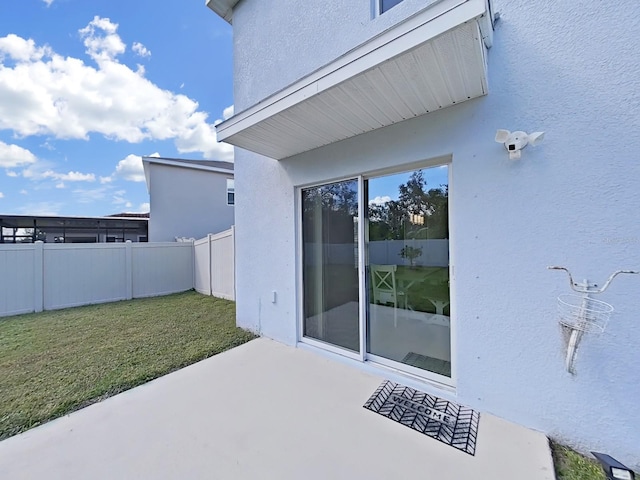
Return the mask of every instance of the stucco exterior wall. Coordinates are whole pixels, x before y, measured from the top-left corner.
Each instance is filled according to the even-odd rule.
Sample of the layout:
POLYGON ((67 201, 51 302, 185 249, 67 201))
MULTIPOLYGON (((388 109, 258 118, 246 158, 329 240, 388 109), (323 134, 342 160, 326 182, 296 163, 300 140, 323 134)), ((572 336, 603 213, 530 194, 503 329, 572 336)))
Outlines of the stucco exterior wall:
POLYGON ((210 233, 217 233, 229 229, 234 223, 234 207, 227 205, 226 179, 233 178, 233 175, 152 163, 150 167, 150 197, 149 242, 175 241, 175 237, 201 238, 210 233))
POLYGON ((379 16, 374 15, 374 0, 345 0, 313 1, 285 0, 272 1, 256 0, 242 0, 233 13, 234 37, 234 103, 236 112, 243 110, 323 66, 404 19, 433 4, 437 0, 406 0, 379 16))
MULTIPOLYGON (((576 377, 565 372, 563 342, 556 318, 556 296, 570 291, 565 274, 546 270, 547 265, 566 265, 578 276, 600 282, 618 268, 640 268, 640 161, 640 64, 636 42, 640 32, 640 5, 634 0, 623 0, 614 6, 596 1, 568 2, 512 0, 494 1, 494 10, 502 13, 488 57, 490 95, 278 162, 237 148, 235 155, 237 202, 237 323, 288 344, 295 344, 297 336, 296 224, 296 186, 344 178, 386 167, 447 156, 451 158, 450 210, 452 263, 456 266, 452 287, 453 368, 457 371, 456 397, 459 402, 542 431, 581 450, 605 450, 636 469, 640 467, 640 414, 637 406, 640 395, 640 276, 620 276, 600 299, 612 303, 617 310, 602 337, 586 337, 579 348, 576 377), (504 147, 493 141, 497 128, 547 132, 543 144, 526 148, 520 161, 510 161, 504 147), (278 302, 270 303, 275 289, 278 302)), ((236 102, 243 108, 331 59, 376 28, 362 25, 370 20, 369 2, 306 1, 286 16, 271 3, 245 0, 234 14, 236 61, 236 102), (289 33, 291 22, 304 16, 300 27, 289 33), (258 67, 262 69, 261 78, 248 78, 258 67), (329 22, 326 11, 339 12, 329 22)))

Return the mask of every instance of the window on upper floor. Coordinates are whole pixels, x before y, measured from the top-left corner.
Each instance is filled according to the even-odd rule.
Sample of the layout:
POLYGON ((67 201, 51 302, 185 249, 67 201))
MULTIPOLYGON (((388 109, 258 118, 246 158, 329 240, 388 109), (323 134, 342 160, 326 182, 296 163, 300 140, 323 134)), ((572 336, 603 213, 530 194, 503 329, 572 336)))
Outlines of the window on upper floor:
POLYGON ((378 2, 378 8, 379 14, 382 14, 403 1, 404 0, 377 0, 378 2))
POLYGON ((227 205, 233 205, 235 204, 234 183, 234 179, 227 179, 227 205))

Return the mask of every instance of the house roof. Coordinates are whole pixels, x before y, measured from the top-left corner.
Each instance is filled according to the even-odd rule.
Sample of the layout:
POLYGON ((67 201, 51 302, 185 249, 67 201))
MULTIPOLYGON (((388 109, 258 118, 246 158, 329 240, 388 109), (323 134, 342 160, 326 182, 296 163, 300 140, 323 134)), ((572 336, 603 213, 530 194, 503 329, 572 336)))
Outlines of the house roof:
POLYGON ((231 174, 234 169, 234 164, 230 162, 207 160, 198 160, 182 159, 163 157, 143 157, 143 162, 173 165, 188 168, 207 167, 211 169, 229 170, 231 174))
POLYGON ((112 218, 110 217, 127 218, 149 218, 150 215, 149 212, 145 213, 133 213, 123 212, 117 214, 107 215, 107 217, 112 218))
POLYGON ((7 228, 32 228, 36 227, 40 229, 67 229, 70 231, 76 230, 101 228, 110 229, 137 230, 141 228, 146 228, 148 221, 148 216, 143 218, 137 217, 133 218, 125 217, 80 217, 72 216, 4 215, 0 214, 0 227, 7 228))
POLYGON ((142 157, 144 173, 148 192, 150 193, 150 179, 149 164, 155 164, 198 170, 211 171, 209 172, 220 173, 229 176, 234 176, 234 164, 230 162, 203 160, 194 160, 158 157, 142 157))
POLYGON ((206 5, 213 11, 225 20, 230 23, 232 22, 232 13, 233 9, 240 0, 206 0, 206 5))
POLYGON ((492 24, 489 0, 442 0, 426 8, 279 92, 217 125, 218 140, 276 159, 282 159, 478 97, 488 93, 487 82, 486 49, 492 43, 492 24))

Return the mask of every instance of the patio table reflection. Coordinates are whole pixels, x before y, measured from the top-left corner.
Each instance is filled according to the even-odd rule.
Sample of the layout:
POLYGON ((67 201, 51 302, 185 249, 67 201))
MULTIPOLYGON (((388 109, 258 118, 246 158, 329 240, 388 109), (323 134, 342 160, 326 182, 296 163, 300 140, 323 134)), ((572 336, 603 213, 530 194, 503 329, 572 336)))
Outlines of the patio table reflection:
POLYGON ((430 310, 429 306, 433 306, 436 314, 443 315, 445 308, 450 304, 449 287, 449 275, 448 268, 444 267, 424 267, 418 266, 414 267, 402 266, 397 267, 396 277, 399 287, 407 296, 408 307, 415 310, 425 311, 430 310))

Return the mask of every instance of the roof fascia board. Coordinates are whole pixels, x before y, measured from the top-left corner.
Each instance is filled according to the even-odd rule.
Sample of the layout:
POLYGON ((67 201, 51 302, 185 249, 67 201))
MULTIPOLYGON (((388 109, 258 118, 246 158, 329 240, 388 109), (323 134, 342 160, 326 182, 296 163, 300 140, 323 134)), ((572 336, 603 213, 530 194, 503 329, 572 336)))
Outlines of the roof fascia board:
POLYGON ((316 94, 328 89, 358 74, 368 70, 394 57, 415 46, 423 43, 459 25, 477 18, 486 13, 486 0, 442 0, 377 36, 334 61, 270 97, 222 122, 216 126, 219 141, 223 141, 247 128, 289 108, 316 94))
POLYGON ((479 20, 479 25, 481 33, 484 43, 487 48, 491 48, 493 44, 493 40, 494 20, 492 6, 490 0, 485 0, 486 4, 486 14, 482 16, 479 20))
POLYGON ((147 221, 150 219, 143 217, 111 217, 89 216, 64 216, 20 215, 0 215, 0 219, 36 219, 59 220, 67 220, 65 219, 74 220, 114 220, 137 221, 147 221))
POLYGON ((147 170, 146 169, 145 164, 158 164, 179 167, 197 170, 202 170, 225 174, 227 175, 234 176, 234 171, 220 168, 197 164, 190 164, 177 161, 164 159, 160 159, 153 157, 143 157, 143 166, 145 169, 145 175, 147 170))
POLYGON ((145 177, 145 181, 148 194, 150 194, 150 188, 151 190, 150 181, 150 177, 149 162, 144 160, 144 156, 143 159, 143 169, 145 177))

